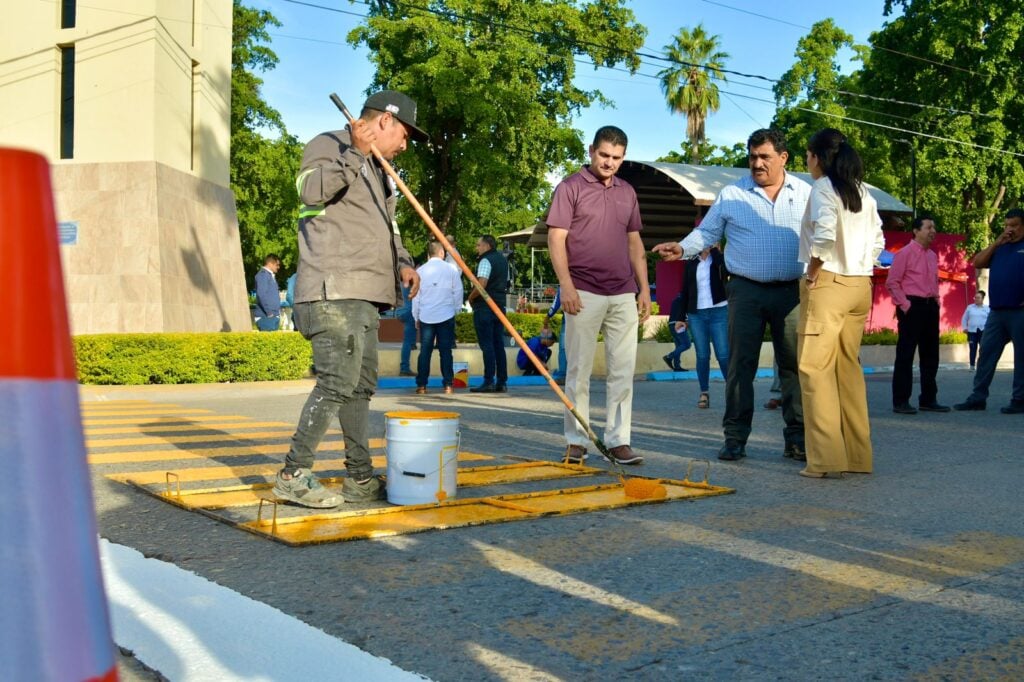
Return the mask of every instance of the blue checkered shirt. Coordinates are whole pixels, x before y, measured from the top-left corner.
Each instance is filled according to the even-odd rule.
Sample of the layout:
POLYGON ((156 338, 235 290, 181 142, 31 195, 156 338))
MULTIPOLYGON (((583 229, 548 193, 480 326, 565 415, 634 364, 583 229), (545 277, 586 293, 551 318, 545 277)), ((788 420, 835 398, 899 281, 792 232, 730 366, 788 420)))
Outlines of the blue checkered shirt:
POLYGON ((729 273, 760 282, 790 281, 802 276, 805 265, 798 261, 801 220, 810 195, 811 185, 788 173, 774 203, 770 201, 763 190, 756 184, 751 176, 747 176, 722 190, 698 227, 680 242, 684 258, 691 258, 706 248, 726 239, 725 264, 729 273))

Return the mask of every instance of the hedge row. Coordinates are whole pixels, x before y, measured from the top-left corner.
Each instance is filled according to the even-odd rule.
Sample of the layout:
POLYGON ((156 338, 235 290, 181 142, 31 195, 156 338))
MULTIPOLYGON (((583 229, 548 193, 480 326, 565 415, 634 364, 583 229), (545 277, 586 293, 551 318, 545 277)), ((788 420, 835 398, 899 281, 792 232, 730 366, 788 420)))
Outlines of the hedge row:
MULTIPOLYGON (((540 333, 544 322, 547 318, 545 313, 505 313, 514 328, 525 340, 540 333)), ((477 343, 477 338, 472 313, 457 313, 456 318, 456 340, 460 343, 477 343)), ((556 335, 560 333, 562 314, 558 313, 550 319, 550 326, 556 335)))
POLYGON ((74 343, 79 381, 84 384, 121 385, 209 383, 297 379, 307 375, 312 363, 312 347, 300 334, 292 332, 264 333, 241 332, 233 333, 115 334, 75 336, 74 343))
MULTIPOLYGON (((298 379, 307 375, 312 363, 312 351, 309 343, 296 332, 259 333, 240 332, 233 333, 119 334, 85 335, 73 338, 79 381, 84 384, 124 385, 211 383, 298 379)), ((509 318, 515 328, 526 339, 539 333, 545 318, 545 314, 510 313, 509 318)), ((458 314, 456 322, 459 343, 476 343, 471 314, 458 314)), ((898 337, 892 330, 880 330, 864 333, 864 345, 894 345, 898 337)), ((941 334, 940 343, 961 344, 967 342, 963 332, 951 331, 941 334)), ((671 342, 666 324, 662 323, 655 332, 655 341, 671 342)), ((557 333, 560 328, 561 316, 556 314, 549 325, 557 333)))

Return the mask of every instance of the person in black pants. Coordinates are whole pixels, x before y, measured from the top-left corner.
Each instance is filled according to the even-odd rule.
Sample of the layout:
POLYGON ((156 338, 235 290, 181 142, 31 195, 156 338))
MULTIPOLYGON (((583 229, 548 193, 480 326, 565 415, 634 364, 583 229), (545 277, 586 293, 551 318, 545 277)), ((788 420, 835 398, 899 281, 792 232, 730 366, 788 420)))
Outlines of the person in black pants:
MULTIPOLYGON (((474 287, 467 298, 473 309, 473 319, 478 341, 483 357, 483 384, 469 390, 473 393, 507 392, 507 361, 503 339, 503 325, 474 287)), ((490 298, 503 308, 510 279, 508 259, 497 249, 497 243, 493 235, 483 235, 477 240, 476 249, 480 259, 476 275, 480 283, 490 298)))
POLYGON ((935 223, 930 217, 920 216, 912 222, 913 239, 895 255, 887 279, 887 286, 897 307, 898 338, 892 381, 893 412, 900 414, 916 414, 918 410, 929 412, 949 412, 952 408, 938 403, 936 378, 939 361, 939 300, 937 255, 930 247, 936 235, 935 223), (913 362, 915 349, 919 357, 920 381, 920 394, 917 410, 910 404, 913 382, 913 362))

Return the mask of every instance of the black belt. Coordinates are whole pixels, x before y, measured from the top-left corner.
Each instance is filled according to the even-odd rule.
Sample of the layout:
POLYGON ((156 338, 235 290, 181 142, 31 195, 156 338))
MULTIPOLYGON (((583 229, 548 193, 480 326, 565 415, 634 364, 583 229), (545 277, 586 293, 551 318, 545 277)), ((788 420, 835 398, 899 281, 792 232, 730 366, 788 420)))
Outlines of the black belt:
POLYGON ((790 280, 775 280, 766 282, 755 280, 736 274, 732 274, 731 277, 749 282, 756 285, 771 287, 779 287, 791 285, 797 282, 799 278, 795 278, 790 280))
POLYGON ((914 302, 929 303, 933 303, 938 304, 938 299, 933 297, 925 297, 907 295, 907 300, 914 302))

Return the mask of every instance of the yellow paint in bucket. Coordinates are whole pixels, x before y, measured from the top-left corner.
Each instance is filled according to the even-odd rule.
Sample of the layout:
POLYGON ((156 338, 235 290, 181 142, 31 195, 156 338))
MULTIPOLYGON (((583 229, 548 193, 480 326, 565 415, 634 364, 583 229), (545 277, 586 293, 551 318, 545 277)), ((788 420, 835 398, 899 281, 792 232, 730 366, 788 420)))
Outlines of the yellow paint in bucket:
POLYGON ((386 422, 387 494, 389 503, 400 505, 429 504, 445 499, 455 499, 457 490, 457 458, 459 435, 458 412, 416 412, 402 411, 385 413, 386 422))

